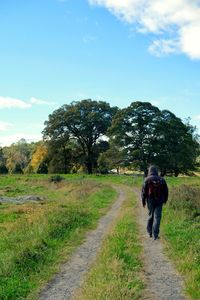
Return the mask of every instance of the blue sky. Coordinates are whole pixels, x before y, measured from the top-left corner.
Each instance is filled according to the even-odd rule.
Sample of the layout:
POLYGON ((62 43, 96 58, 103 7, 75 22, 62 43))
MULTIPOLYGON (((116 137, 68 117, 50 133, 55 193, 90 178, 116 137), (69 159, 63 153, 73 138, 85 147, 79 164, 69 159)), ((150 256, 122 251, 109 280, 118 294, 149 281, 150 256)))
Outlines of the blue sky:
POLYGON ((191 116, 191 123, 200 127, 200 40, 200 6, 197 0, 192 1, 184 0, 166 0, 162 6, 159 0, 125 0, 121 1, 107 0, 9 0, 0 2, 0 145, 7 145, 18 140, 24 136, 28 141, 40 139, 44 121, 48 119, 48 115, 63 104, 89 98, 108 102, 112 105, 125 107, 135 100, 148 101, 162 109, 168 109, 183 119, 191 116))

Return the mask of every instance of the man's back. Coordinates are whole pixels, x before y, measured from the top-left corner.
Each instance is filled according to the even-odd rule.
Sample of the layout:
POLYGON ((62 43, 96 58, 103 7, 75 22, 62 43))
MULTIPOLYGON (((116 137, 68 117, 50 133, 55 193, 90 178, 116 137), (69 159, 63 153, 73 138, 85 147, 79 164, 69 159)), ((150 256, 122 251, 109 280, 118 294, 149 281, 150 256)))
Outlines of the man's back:
POLYGON ((166 182, 163 178, 159 176, 156 167, 153 166, 149 168, 148 176, 145 180, 142 189, 141 195, 143 207, 145 207, 147 202, 148 213, 147 230, 147 231, 150 237, 154 236, 154 239, 157 239, 159 235, 159 230, 162 212, 162 209, 163 203, 166 203, 168 199, 168 188, 166 182))
POLYGON ((154 167, 150 167, 148 176, 145 180, 143 185, 141 198, 144 206, 149 199, 154 200, 159 204, 159 203, 162 204, 167 202, 168 196, 168 190, 166 182, 163 178, 159 176, 156 168, 154 167))

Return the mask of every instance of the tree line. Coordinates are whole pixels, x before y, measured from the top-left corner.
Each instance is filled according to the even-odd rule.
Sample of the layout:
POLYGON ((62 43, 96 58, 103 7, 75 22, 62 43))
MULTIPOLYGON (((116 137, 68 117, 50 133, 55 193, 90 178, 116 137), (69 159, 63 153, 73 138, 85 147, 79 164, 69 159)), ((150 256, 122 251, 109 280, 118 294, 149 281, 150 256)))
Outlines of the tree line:
POLYGON ((199 138, 195 127, 191 126, 188 120, 184 122, 174 114, 167 110, 162 110, 148 102, 133 101, 127 108, 121 109, 117 107, 111 107, 108 102, 88 100, 77 101, 64 105, 51 113, 44 124, 43 137, 43 141, 35 143, 27 143, 24 139, 7 147, 0 148, 0 173, 69 173, 86 172, 90 174, 97 172, 106 174, 114 169, 119 172, 119 168, 125 168, 143 171, 146 175, 149 164, 154 164, 159 167, 162 175, 169 174, 177 176, 181 173, 187 174, 198 166, 197 160, 199 153, 199 138))

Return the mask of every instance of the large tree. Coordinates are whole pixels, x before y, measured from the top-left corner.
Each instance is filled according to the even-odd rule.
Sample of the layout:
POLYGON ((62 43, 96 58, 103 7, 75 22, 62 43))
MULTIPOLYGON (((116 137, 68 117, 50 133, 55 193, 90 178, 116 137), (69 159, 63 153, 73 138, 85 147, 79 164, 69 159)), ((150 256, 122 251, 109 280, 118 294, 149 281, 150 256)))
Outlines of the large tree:
POLYGON ((161 111, 156 107, 147 102, 141 102, 137 101, 132 103, 129 107, 118 112, 113 119, 112 125, 109 131, 111 137, 112 143, 119 145, 126 150, 126 158, 130 163, 131 165, 139 167, 147 175, 147 169, 149 164, 157 164, 160 168, 163 175, 168 171, 172 173, 176 176, 180 173, 186 173, 195 167, 195 163, 199 148, 199 143, 198 143, 194 128, 189 124, 185 124, 173 114, 167 110, 161 111))
POLYGON ((116 112, 118 108, 111 108, 109 104, 105 102, 99 101, 93 101, 90 99, 74 102, 68 105, 67 104, 56 110, 49 116, 49 120, 45 122, 45 128, 43 132, 44 138, 48 140, 54 141, 62 140, 64 145, 68 141, 72 139, 77 141, 77 143, 81 149, 81 155, 84 160, 84 163, 89 174, 93 173, 93 168, 96 164, 97 157, 96 156, 96 150, 97 146, 102 138, 106 133, 108 128, 111 124, 112 118, 116 112))
POLYGON ((132 103, 129 107, 122 110, 117 113, 114 118, 109 133, 113 144, 119 145, 126 150, 126 161, 133 165, 138 167, 146 173, 149 164, 153 159, 155 155, 156 150, 157 128, 158 121, 160 117, 160 112, 158 108, 154 106, 147 102, 141 102, 137 101, 132 103))
POLYGON ((183 123, 181 119, 177 117, 171 112, 167 110, 163 110, 161 113, 161 119, 159 123, 158 129, 158 133, 157 152, 156 162, 160 167, 162 175, 165 175, 167 171, 176 176, 180 173, 184 173, 187 174, 189 170, 194 170, 196 165, 196 160, 199 153, 199 138, 196 132, 196 128, 190 125, 189 122, 183 123))

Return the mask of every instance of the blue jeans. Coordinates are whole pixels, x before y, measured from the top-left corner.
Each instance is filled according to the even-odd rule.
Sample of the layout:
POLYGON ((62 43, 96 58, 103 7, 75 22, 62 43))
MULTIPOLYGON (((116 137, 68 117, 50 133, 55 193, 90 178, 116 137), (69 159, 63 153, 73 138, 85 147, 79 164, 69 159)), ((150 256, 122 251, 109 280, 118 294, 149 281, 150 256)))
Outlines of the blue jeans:
POLYGON ((152 200, 150 199, 149 198, 147 202, 148 214, 147 228, 147 232, 151 235, 153 234, 154 238, 157 238, 159 234, 159 231, 162 214, 162 204, 154 204, 152 200))

